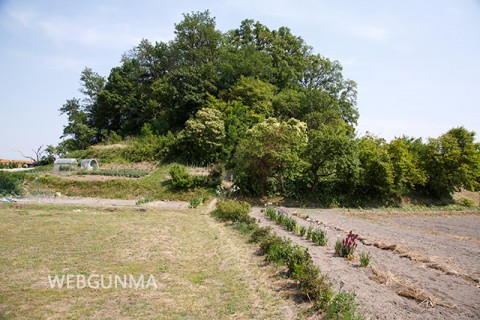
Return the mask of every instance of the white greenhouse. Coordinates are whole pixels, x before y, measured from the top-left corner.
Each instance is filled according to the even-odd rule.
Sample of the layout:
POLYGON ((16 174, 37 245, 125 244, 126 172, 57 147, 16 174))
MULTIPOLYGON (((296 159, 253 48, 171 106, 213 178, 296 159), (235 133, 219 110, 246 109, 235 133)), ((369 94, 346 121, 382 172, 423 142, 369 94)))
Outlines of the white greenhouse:
POLYGON ((78 165, 78 163, 76 159, 72 158, 61 158, 56 160, 55 159, 54 165, 53 172, 68 171, 72 171, 77 169, 78 165))

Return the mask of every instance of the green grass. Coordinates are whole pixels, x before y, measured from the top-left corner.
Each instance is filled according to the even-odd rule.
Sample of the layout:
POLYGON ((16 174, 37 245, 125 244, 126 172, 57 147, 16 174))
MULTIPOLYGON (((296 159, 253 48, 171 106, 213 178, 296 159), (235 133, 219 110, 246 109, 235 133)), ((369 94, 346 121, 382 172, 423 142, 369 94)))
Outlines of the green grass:
POLYGON ((124 199, 137 199, 147 197, 160 200, 182 200, 186 201, 196 197, 200 197, 207 198, 215 193, 213 190, 209 190, 202 188, 197 188, 190 191, 180 191, 176 190, 171 186, 168 173, 170 165, 164 165, 153 171, 148 175, 141 178, 130 179, 88 180, 84 180, 81 178, 72 180, 53 175, 43 175, 37 180, 32 178, 26 188, 32 191, 41 190, 46 194, 52 194, 60 191, 63 195, 70 196, 97 197, 101 198, 124 199))
POLYGON ((1 204, 0 213, 0 319, 17 318, 39 319, 52 318, 153 319, 276 319, 282 317, 286 302, 270 284, 268 270, 260 268, 261 258, 256 256, 254 248, 244 242, 241 235, 228 229, 208 215, 203 214, 205 209, 168 211, 149 209, 145 211, 123 208, 100 208, 7 204, 1 204), (112 274, 155 275, 159 289, 50 289, 47 276, 65 274, 112 274))

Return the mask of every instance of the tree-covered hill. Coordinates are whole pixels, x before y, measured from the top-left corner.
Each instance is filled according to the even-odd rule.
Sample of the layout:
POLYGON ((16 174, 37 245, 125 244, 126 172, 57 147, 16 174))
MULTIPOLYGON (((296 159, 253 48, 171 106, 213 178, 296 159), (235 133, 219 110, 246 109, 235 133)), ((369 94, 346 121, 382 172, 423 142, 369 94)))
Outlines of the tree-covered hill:
POLYGON ((374 136, 356 137, 355 129, 359 115, 356 105, 357 90, 355 81, 343 78, 341 64, 318 54, 299 37, 292 34, 286 26, 273 31, 259 22, 244 20, 237 29, 223 33, 216 29, 215 19, 206 11, 185 14, 183 21, 175 25, 175 37, 172 41, 151 43, 146 39, 123 55, 120 66, 112 68, 106 79, 89 68, 84 69, 81 76, 82 97, 69 99, 60 110, 68 116, 68 123, 64 129, 64 140, 58 147, 59 152, 69 152, 102 142, 129 138, 136 142, 137 160, 173 160, 203 164, 221 162, 234 171, 235 182, 244 193, 256 196, 275 194, 295 198, 307 198, 331 204, 363 198, 387 198, 420 191, 438 197, 443 197, 462 187, 473 189, 478 188, 480 173, 480 146, 475 141, 475 133, 462 128, 454 128, 437 139, 431 139, 425 143, 419 139, 402 137, 389 142, 374 136))

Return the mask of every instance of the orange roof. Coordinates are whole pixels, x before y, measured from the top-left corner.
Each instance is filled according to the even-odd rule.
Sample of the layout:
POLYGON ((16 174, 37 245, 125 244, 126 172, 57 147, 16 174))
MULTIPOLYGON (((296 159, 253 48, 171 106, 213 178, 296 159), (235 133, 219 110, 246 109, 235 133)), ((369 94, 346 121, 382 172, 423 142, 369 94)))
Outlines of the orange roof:
POLYGON ((33 164, 33 161, 29 160, 12 160, 0 159, 0 163, 20 163, 29 164, 33 164))

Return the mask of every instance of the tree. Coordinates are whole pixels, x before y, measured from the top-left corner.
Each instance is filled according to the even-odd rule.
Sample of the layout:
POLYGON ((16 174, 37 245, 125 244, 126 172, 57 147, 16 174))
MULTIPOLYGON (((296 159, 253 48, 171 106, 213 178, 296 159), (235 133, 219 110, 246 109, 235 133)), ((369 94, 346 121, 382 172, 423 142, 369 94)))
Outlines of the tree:
POLYGON ((357 144, 350 134, 350 130, 346 125, 342 126, 331 126, 323 125, 318 128, 309 130, 309 135, 308 143, 305 154, 305 158, 309 164, 309 184, 310 192, 315 195, 318 190, 319 185, 323 186, 322 190, 328 189, 332 192, 337 192, 342 191, 348 193, 347 186, 351 189, 358 179, 359 161, 357 154, 357 144))
POLYGON ((295 119, 291 119, 286 122, 281 122, 274 118, 270 118, 253 126, 252 129, 248 130, 246 138, 242 140, 237 148, 234 160, 235 162, 235 180, 239 185, 242 190, 255 196, 259 196, 276 193, 288 196, 293 191, 289 184, 300 178, 307 164, 301 157, 307 144, 307 128, 306 124, 295 119))
POLYGON ((391 141, 388 145, 388 151, 393 169, 395 189, 401 192, 404 192, 408 190, 415 190, 416 188, 424 186, 427 178, 425 170, 421 167, 421 157, 418 148, 424 147, 420 139, 413 139, 406 137, 398 138, 391 141))
POLYGON ((450 197, 454 191, 459 191, 462 187, 473 191, 478 185, 478 178, 480 175, 480 147, 478 143, 475 143, 475 131, 469 131, 463 127, 458 127, 450 130, 436 139, 430 139, 426 146, 423 158, 424 163, 428 176, 428 180, 427 187, 431 194, 437 197, 450 197))
POLYGON ((211 163, 217 161, 220 157, 222 153, 222 147, 226 137, 224 121, 221 118, 221 112, 217 110, 209 108, 203 108, 196 113, 194 117, 188 120, 185 124, 185 128, 179 135, 179 142, 182 151, 187 160, 192 161, 196 163, 203 164, 211 163))
POLYGON ((360 179, 358 187, 360 195, 366 196, 372 198, 381 198, 389 195, 392 193, 394 184, 394 172, 385 140, 371 135, 366 135, 358 140, 358 145, 360 165, 360 179))
POLYGON ((74 98, 69 100, 60 108, 60 113, 68 115, 68 125, 64 126, 63 134, 60 138, 68 138, 63 145, 68 150, 66 151, 80 150, 84 149, 91 145, 95 139, 95 129, 89 126, 87 122, 88 120, 88 116, 81 106, 79 99, 74 98))

